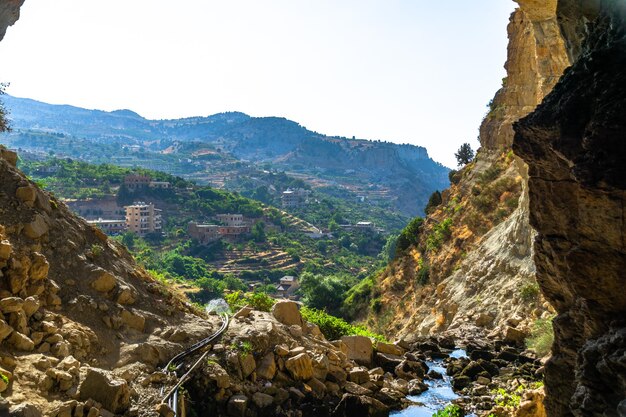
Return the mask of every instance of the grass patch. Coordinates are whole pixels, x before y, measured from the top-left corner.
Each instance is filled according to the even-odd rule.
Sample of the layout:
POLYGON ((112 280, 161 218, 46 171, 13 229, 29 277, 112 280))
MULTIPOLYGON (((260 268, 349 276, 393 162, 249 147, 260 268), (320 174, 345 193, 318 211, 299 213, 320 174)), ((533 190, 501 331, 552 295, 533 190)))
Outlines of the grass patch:
POLYGON ((247 341, 242 341, 237 344, 233 343, 230 347, 234 350, 236 350, 245 355, 250 354, 253 350, 253 346, 251 342, 247 341))
POLYGON ((540 358, 550 353, 554 338, 554 332, 552 324, 552 318, 548 319, 539 319, 534 322, 533 325, 530 336, 526 340, 526 344, 527 348, 534 350, 540 358))
POLYGON ((494 398, 496 405, 509 409, 514 409, 519 407, 521 400, 521 395, 525 389, 525 385, 519 385, 513 392, 509 392, 502 388, 495 389, 491 392, 496 395, 494 398))
POLYGON ((431 416, 435 417, 463 417, 464 415, 463 411, 459 406, 452 404, 447 406, 443 409, 438 411, 431 416))

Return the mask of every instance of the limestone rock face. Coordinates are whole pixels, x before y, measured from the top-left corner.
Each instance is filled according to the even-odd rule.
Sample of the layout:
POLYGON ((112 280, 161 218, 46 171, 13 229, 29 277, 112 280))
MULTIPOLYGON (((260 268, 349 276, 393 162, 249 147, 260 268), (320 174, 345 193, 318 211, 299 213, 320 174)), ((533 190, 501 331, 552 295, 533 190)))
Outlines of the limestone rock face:
POLYGON ((503 337, 506 331, 506 321, 512 314, 519 314, 526 319, 519 327, 524 328, 551 309, 538 295, 536 299, 524 301, 518 295, 523 287, 536 287, 532 249, 534 234, 528 219, 527 168, 524 162, 510 151, 514 136, 513 123, 533 110, 552 89, 570 62, 557 17, 558 0, 519 0, 519 7, 511 16, 507 30, 509 41, 505 66, 507 75, 491 103, 489 112, 480 126, 481 147, 474 161, 460 171, 458 181, 442 194, 442 206, 429 214, 418 248, 395 262, 392 268, 381 275, 382 302, 395 313, 385 326, 389 337, 402 337, 410 340, 416 336, 449 331, 463 337, 466 327, 480 326, 503 337), (451 236, 447 242, 433 250, 428 250, 428 237, 432 236, 435 226, 452 219, 451 236), (518 184, 490 201, 484 199, 484 190, 509 181, 518 184), (427 285, 416 285, 423 264, 429 264, 427 285), (507 199, 513 209, 505 210, 494 205, 507 199), (496 172, 491 186, 483 180, 496 172), (502 163, 504 155, 509 155, 506 163, 502 163))
POLYGON ((626 381, 613 375, 616 369, 610 365, 615 359, 610 350, 624 352, 626 341, 623 337, 626 325, 626 294, 624 290, 626 263, 626 224, 624 213, 626 202, 626 144, 624 140, 626 96, 626 8, 621 2, 561 1, 559 7, 567 24, 565 30, 573 54, 580 53, 578 59, 534 113, 517 123, 514 149, 529 166, 530 221, 539 233, 534 247, 538 281, 545 295, 556 308, 558 315, 554 321, 555 339, 552 358, 546 365, 546 409, 549 416, 612 415, 626 390, 626 381), (580 37, 580 28, 597 2, 601 4, 603 12, 592 25, 588 36, 580 37))
POLYGON ((481 145, 488 149, 496 149, 512 145, 513 136, 512 124, 521 117, 529 113, 553 87, 569 63, 565 49, 565 45, 558 26, 556 15, 557 0, 518 0, 520 7, 512 14, 508 28, 509 43, 506 64, 507 76, 502 87, 496 94, 491 104, 490 112, 481 125, 480 132, 481 145))

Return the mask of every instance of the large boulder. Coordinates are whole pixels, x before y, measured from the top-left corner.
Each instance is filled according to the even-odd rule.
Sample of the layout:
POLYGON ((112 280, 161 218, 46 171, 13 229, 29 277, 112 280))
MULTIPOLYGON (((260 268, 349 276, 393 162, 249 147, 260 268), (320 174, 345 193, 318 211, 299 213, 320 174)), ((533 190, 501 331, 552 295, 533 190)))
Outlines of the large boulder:
POLYGON ((240 370, 241 368, 243 378, 246 378, 252 374, 255 370, 257 365, 255 359, 251 353, 244 353, 239 356, 240 370))
POLYGON ((37 252, 34 252, 31 257, 32 257, 32 262, 30 267, 29 274, 31 280, 39 280, 44 279, 48 276, 49 268, 49 264, 45 256, 37 252))
POLYGON ((311 359, 307 353, 302 353, 300 354, 288 359, 285 363, 285 366, 291 375, 295 380, 303 381, 312 378, 313 374, 312 362, 311 359))
POLYGON ((23 306, 24 300, 18 297, 7 297, 0 300, 0 312, 3 314, 7 314, 21 311, 23 306))
POLYGON ((273 305, 271 312, 273 316, 281 323, 287 325, 297 325, 302 326, 302 318, 297 303, 287 300, 282 300, 273 305))
POLYGON ((0 240, 0 260, 7 260, 11 256, 12 250, 12 246, 8 240, 0 240))
POLYGON ((276 365, 273 352, 269 352, 263 357, 257 366, 256 373, 257 371, 257 377, 264 379, 271 380, 273 379, 276 373, 276 365))
POLYGON ((361 396, 350 394, 344 394, 340 402, 331 415, 334 417, 387 417, 389 414, 389 408, 379 401, 373 398, 365 396, 361 396))
POLYGON ((396 355, 400 356, 404 354, 405 352, 406 351, 402 348, 394 344, 387 343, 381 342, 377 342, 376 347, 376 351, 382 353, 396 355))
POLYGON ((107 271, 103 270, 96 270, 95 273, 95 277, 92 282, 91 285, 95 290, 101 292, 106 293, 112 290, 116 287, 117 283, 116 277, 107 271))
POLYGON ((371 367, 373 354, 373 346, 370 338, 363 336, 344 336, 340 339, 347 347, 347 354, 348 358, 355 361, 360 365, 371 367))
POLYGON ((233 395, 229 400, 227 406, 227 412, 229 416, 234 417, 245 417, 248 405, 248 398, 244 395, 233 395))
POLYGON ((403 357, 396 355, 386 354, 378 352, 376 355, 375 361, 378 366, 382 367, 385 371, 390 372, 395 372, 396 367, 403 362, 403 357))
POLYGON ((43 216, 37 213, 34 217, 33 221, 25 225, 23 231, 26 236, 32 239, 37 239, 41 237, 48 232, 49 228, 43 216))
POLYGON ((16 191, 16 197, 28 206, 33 208, 37 195, 36 190, 33 186, 27 185, 28 186, 18 187, 16 191))
POLYGON ((130 407, 130 389, 125 380, 114 379, 111 375, 102 370, 90 368, 87 373, 79 388, 79 396, 81 401, 92 399, 102 404, 104 408, 114 413, 123 413, 130 407))

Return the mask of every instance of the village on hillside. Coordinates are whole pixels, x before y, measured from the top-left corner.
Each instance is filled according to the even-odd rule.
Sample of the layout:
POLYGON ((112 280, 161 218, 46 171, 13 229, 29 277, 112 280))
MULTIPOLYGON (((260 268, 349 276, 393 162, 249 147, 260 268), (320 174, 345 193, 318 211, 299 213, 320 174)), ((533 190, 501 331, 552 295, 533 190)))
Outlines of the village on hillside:
MULTIPOLYGON (((122 187, 132 203, 123 205, 115 194, 96 198, 74 199, 64 200, 69 208, 82 217, 90 224, 100 229, 110 236, 123 235, 129 233, 142 238, 160 238, 165 236, 165 221, 168 216, 172 216, 175 211, 164 202, 157 198, 151 202, 147 196, 156 194, 147 191, 163 190, 166 194, 177 190, 169 181, 156 181, 149 175, 129 174, 124 177, 122 187)), ((264 230, 276 230, 281 229, 266 218, 252 218, 240 213, 216 213, 209 218, 193 219, 188 222, 181 236, 185 236, 196 245, 209 247, 221 241, 237 245, 252 238, 253 227, 259 223, 264 230)), ((299 300, 299 295, 297 291, 300 286, 297 276, 288 274, 276 281, 273 297, 299 300)), ((281 206, 286 209, 303 207, 309 204, 310 190, 295 188, 285 190, 281 195, 281 206)), ((326 239, 335 239, 333 232, 326 228, 319 228, 300 220, 298 228, 303 235, 315 240, 326 239)), ((377 234, 382 231, 371 222, 359 221, 352 224, 337 224, 338 229, 358 233, 372 233, 377 234)), ((251 280, 246 283, 252 292, 256 286, 263 285, 261 281, 251 280)))

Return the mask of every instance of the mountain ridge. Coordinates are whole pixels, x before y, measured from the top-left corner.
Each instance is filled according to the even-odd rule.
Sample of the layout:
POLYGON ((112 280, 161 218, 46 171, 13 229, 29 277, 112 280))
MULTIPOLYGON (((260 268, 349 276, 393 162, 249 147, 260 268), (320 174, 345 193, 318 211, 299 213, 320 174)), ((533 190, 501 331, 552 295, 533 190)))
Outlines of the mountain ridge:
MULTIPOLYGON (((40 152, 45 141, 46 151, 93 163, 114 162, 121 156, 142 160, 135 163, 147 168, 171 166, 170 173, 196 179, 205 179, 205 183, 226 177, 246 175, 240 167, 219 163, 219 158, 250 166, 268 164, 272 168, 310 177, 312 186, 316 183, 335 184, 358 195, 363 195, 378 205, 389 206, 407 216, 419 215, 432 192, 449 187, 448 168, 430 158, 426 148, 415 145, 328 136, 308 129, 296 122, 282 117, 252 117, 240 112, 229 112, 179 119, 147 120, 131 110, 90 110, 68 105, 52 105, 36 100, 19 98, 7 95, 3 97, 14 131, 0 138, 6 145, 40 152), (216 162, 211 163, 201 159, 208 149, 216 162), (81 145, 66 147, 63 141, 81 145), (41 134, 57 136, 44 138, 41 134)), ((127 159, 117 163, 129 163, 127 159)))
MULTIPOLYGON (((20 123, 29 119, 18 105, 28 103, 37 107, 51 108, 76 111, 80 113, 95 113, 117 118, 139 119, 149 125, 154 126, 160 124, 167 128, 176 127, 171 122, 212 122, 229 116, 234 117, 238 120, 228 119, 226 123, 258 121, 265 122, 285 122, 317 137, 336 140, 342 140, 360 142, 369 142, 387 144, 392 146, 411 147, 417 148, 426 152, 426 157, 429 157, 426 146, 404 143, 398 143, 382 140, 362 138, 349 138, 341 136, 332 136, 309 130, 297 122, 282 116, 252 116, 240 111, 226 111, 204 116, 191 116, 175 118, 152 119, 145 117, 133 110, 125 108, 110 111, 99 109, 90 109, 69 104, 54 104, 35 99, 6 94, 2 97, 7 108, 11 110, 8 118, 13 124, 17 123, 17 128, 28 128, 20 123), (16 109, 19 116, 16 118, 16 109)), ((71 132, 59 132, 69 134, 76 134, 71 132)), ((28 110, 33 111, 32 107, 28 110)))

